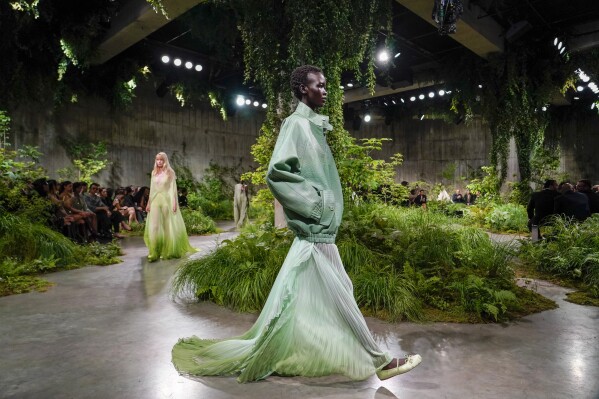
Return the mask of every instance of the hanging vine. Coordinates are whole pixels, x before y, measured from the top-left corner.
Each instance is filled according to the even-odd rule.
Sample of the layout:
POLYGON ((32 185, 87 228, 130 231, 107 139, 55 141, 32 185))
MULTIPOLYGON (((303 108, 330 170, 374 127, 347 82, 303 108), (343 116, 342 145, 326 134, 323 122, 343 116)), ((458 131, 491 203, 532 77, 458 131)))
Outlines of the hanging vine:
POLYGON ((251 152, 259 166, 255 172, 250 174, 252 181, 259 184, 264 182, 264 173, 271 155, 282 119, 291 112, 292 96, 289 86, 289 77, 293 69, 304 64, 313 64, 322 68, 327 79, 328 101, 322 112, 329 116, 334 128, 327 138, 335 157, 340 157, 351 141, 349 134, 343 128, 343 93, 340 88, 342 71, 351 71, 373 91, 375 81, 374 70, 374 53, 378 31, 387 29, 391 15, 391 1, 379 0, 368 2, 357 0, 323 0, 273 2, 262 0, 232 0, 227 2, 238 14, 239 28, 244 46, 245 81, 258 83, 264 92, 268 105, 267 116, 258 139, 251 152))

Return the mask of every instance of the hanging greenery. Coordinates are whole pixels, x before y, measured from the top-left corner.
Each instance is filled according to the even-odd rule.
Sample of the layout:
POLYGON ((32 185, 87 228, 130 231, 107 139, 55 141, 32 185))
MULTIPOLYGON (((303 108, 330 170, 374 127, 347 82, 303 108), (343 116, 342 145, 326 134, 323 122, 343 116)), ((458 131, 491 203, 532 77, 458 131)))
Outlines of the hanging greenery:
POLYGON ((266 98, 268 106, 266 120, 262 127, 260 136, 252 148, 252 153, 259 166, 257 170, 249 176, 255 184, 264 183, 264 173, 271 155, 282 119, 291 113, 292 96, 288 80, 293 69, 304 64, 313 64, 322 68, 327 79, 328 99, 322 113, 329 115, 331 122, 335 129, 326 136, 335 157, 339 158, 350 143, 349 135, 343 128, 343 93, 340 87, 342 71, 351 71, 372 90, 375 84, 374 67, 374 54, 378 30, 388 30, 391 14, 391 1, 379 0, 368 2, 357 0, 342 0, 269 2, 262 0, 230 0, 224 2, 236 11, 244 47, 245 80, 259 84, 266 98))

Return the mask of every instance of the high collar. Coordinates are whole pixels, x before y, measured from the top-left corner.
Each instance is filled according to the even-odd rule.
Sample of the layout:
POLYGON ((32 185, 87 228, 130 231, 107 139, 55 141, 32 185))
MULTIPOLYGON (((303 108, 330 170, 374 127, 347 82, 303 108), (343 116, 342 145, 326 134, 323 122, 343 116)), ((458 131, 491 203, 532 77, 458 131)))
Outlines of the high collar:
POLYGON ((323 128, 324 131, 329 131, 333 130, 333 126, 329 122, 329 117, 324 115, 319 114, 315 112, 309 107, 307 105, 300 101, 297 107, 295 112, 305 117, 312 123, 318 126, 323 128))

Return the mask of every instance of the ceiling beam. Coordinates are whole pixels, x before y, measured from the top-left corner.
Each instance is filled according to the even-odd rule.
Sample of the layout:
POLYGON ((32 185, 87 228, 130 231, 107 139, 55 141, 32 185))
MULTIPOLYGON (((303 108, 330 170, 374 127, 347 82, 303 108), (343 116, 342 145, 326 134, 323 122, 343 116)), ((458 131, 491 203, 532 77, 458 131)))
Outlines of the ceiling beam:
MULTIPOLYGON (((494 20, 490 17, 479 18, 486 14, 481 8, 467 0, 463 0, 464 8, 463 14, 457 24, 457 32, 448 36, 473 52, 483 58, 487 58, 490 54, 504 51, 503 40, 504 32, 502 27, 494 20)), ((431 18, 434 2, 434 0, 395 0, 400 4, 432 25, 436 26, 435 21, 431 18)))
POLYGON ((157 13, 146 0, 130 0, 119 11, 118 15, 113 18, 111 22, 111 26, 97 50, 97 55, 92 62, 94 64, 101 64, 109 60, 162 27, 190 9, 207 0, 162 0, 168 19, 158 11, 157 13))

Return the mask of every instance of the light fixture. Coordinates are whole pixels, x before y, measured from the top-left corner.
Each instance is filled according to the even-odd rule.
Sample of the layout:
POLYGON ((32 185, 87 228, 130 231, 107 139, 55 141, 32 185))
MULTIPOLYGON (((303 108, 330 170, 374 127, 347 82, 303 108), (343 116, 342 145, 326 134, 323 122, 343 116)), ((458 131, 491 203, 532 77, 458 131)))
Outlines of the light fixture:
POLYGON ((383 102, 384 105, 387 106, 388 106, 388 103, 387 102, 383 102))
POLYGON ((251 104, 251 100, 249 99, 245 99, 245 103, 246 105, 250 105, 251 104))
POLYGON ((435 95, 435 93, 433 92, 429 92, 428 95, 429 98, 433 98, 435 95))
POLYGON ((410 102, 411 100, 412 102, 416 100, 416 97, 415 96, 411 96, 410 98, 410 102))
POLYGON ((547 106, 543 106, 541 109, 543 110, 541 111, 545 111, 543 112, 547 111, 547 106))
POLYGON ((352 86, 353 88, 353 83, 349 82, 351 83, 347 83, 347 87, 351 88, 352 86))
POLYGON ((443 96, 445 95, 445 91, 441 89, 441 90, 438 91, 439 96, 443 96))
POLYGON ((364 119, 365 122, 369 122, 371 121, 371 117, 370 114, 366 113, 368 114, 365 114, 364 119))
POLYGON ((482 89, 483 87, 482 83, 481 85, 480 83, 478 86, 479 89, 482 89))
POLYGON ((237 95, 236 104, 239 106, 243 106, 245 104, 245 100, 243 96, 239 95, 238 97, 237 95))
POLYGON ((389 59, 389 53, 386 51, 388 50, 382 50, 379 52, 377 57, 379 62, 381 62, 386 63, 389 59))
POLYGON ((401 54, 401 52, 397 52, 394 56, 394 58, 398 58, 401 54))
POLYGON ((253 104, 256 108, 257 107, 261 104, 257 101, 254 101, 253 104))
POLYGON ((576 96, 572 98, 575 100, 579 100, 580 98, 576 96))
POLYGON ((423 113, 420 117, 421 122, 424 118, 425 116, 423 113))
POLYGON ((400 98, 400 101, 403 103, 405 103, 405 100, 402 98, 400 98))
POLYGON ((592 111, 596 106, 596 103, 592 103, 590 108, 591 108, 592 111))
POLYGON ((556 37, 553 42, 554 46, 556 46, 558 42, 558 38, 556 37))
POLYGON ((559 51, 560 50, 561 50, 563 46, 563 43, 560 41, 557 47, 559 51))
POLYGON ((578 86, 577 88, 577 92, 578 91, 580 92, 584 90, 584 87, 582 86, 578 86))
POLYGON ((425 97, 425 95, 423 94, 421 94, 417 97, 421 100, 423 100, 425 97))
POLYGON ((561 51, 560 49, 560 54, 561 54, 565 51, 565 47, 562 47, 561 51))
POLYGON ((195 70, 199 72, 202 71, 203 68, 202 65, 198 64, 195 66, 195 70))
POLYGON ((188 69, 192 69, 193 65, 192 62, 188 61, 185 63, 185 67, 188 69))
POLYGON ((267 108, 267 104, 266 103, 262 103, 262 108, 266 109, 267 108))
POLYGON ((395 106, 397 104, 395 100, 393 99, 392 98, 392 102, 395 106))
POLYGON ((338 87, 342 90, 345 88, 343 87, 345 86, 341 85, 338 87))
POLYGON ((163 55, 161 58, 162 62, 166 64, 167 63, 171 60, 170 59, 168 55, 163 55))
POLYGON ((180 66, 182 62, 181 59, 177 58, 175 59, 174 60, 174 65, 176 66, 180 66))

